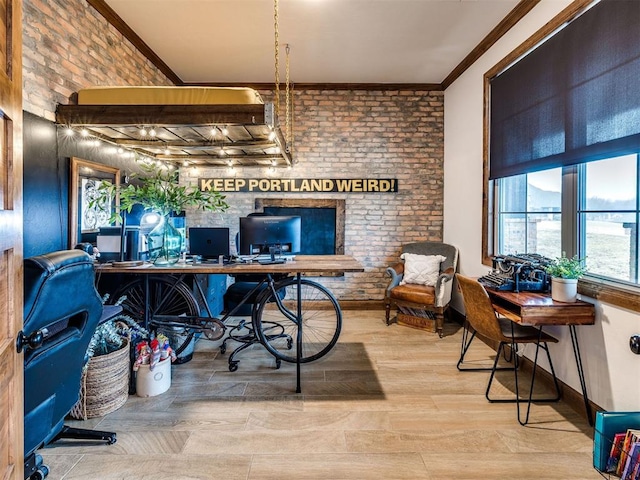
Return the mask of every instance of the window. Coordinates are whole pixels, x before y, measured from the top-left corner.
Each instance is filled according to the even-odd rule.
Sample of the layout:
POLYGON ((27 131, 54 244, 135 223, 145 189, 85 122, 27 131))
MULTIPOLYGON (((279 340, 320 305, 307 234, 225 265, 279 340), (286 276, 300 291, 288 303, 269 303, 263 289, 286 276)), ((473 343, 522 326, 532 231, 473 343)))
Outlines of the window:
POLYGON ((638 205, 639 192, 638 171, 638 154, 582 164, 578 169, 579 198, 577 211, 579 230, 579 254, 586 257, 588 273, 620 281, 638 284, 638 233, 637 229, 639 212, 638 205))
POLYGON ((553 258, 561 255, 561 169, 557 168, 551 170, 508 177, 498 180, 499 201, 498 205, 496 238, 498 239, 497 252, 502 254, 525 253, 536 253, 553 258))
POLYGON ((634 154, 581 164, 575 167, 565 167, 564 174, 560 168, 503 178, 496 180, 497 204, 495 232, 497 254, 536 253, 552 258, 558 257, 565 251, 570 257, 574 254, 585 257, 589 275, 612 282, 638 285, 640 281, 638 274, 638 236, 640 182, 638 178, 640 155, 634 154))
POLYGON ((579 293, 640 313, 640 282, 638 269, 640 192, 639 180, 640 130, 640 59, 640 31, 637 27, 640 4, 637 0, 594 0, 573 3, 514 50, 485 74, 483 237, 483 263, 491 265, 491 255, 512 250, 541 253, 551 257, 561 254, 586 256, 589 274, 579 282, 579 293), (532 197, 533 187, 558 192, 556 180, 541 186, 537 177, 561 168, 560 210, 557 203, 538 204, 532 197), (561 245, 554 251, 548 249, 554 245, 561 245))

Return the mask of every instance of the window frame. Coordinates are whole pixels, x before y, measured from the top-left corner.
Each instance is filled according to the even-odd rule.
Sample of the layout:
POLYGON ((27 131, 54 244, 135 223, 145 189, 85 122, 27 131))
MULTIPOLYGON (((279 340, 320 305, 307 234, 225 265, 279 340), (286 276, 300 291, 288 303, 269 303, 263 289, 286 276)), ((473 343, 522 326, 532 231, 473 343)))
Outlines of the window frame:
MULTIPOLYGON (((491 267, 497 243, 496 234, 498 191, 493 180, 489 180, 490 98, 490 80, 532 49, 555 31, 580 14, 593 3, 593 0, 576 0, 557 16, 535 33, 486 73, 483 80, 483 192, 482 209, 482 264, 491 267)), ((587 275, 579 280, 577 293, 600 301, 636 312, 640 312, 640 287, 630 286, 594 276, 587 275)), ((570 257, 578 252, 578 235, 571 232, 578 232, 578 219, 577 210, 578 194, 577 190, 578 165, 563 168, 562 186, 563 190, 561 212, 574 212, 565 220, 566 215, 563 215, 562 236, 562 245, 570 247, 564 249, 570 257)))

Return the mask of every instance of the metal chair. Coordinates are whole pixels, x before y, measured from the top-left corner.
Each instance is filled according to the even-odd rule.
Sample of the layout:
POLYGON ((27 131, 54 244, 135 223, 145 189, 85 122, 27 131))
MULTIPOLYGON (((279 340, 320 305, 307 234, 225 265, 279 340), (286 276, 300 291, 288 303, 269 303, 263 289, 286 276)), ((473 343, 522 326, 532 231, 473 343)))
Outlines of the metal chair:
POLYGON ((517 406, 517 414, 519 423, 524 426, 529 422, 530 407, 532 402, 554 402, 560 400, 560 389, 554 369, 548 347, 548 343, 558 343, 557 339, 543 332, 541 328, 520 325, 506 318, 498 317, 494 309, 491 301, 484 287, 475 279, 456 274, 456 278, 462 292, 466 316, 465 332, 470 328, 473 332, 470 337, 464 335, 458 367, 460 371, 471 370, 490 370, 491 374, 486 389, 485 396, 489 402, 496 403, 515 402, 517 406), (519 390, 518 371, 520 362, 517 353, 518 345, 535 344, 536 348, 529 392, 527 402, 526 417, 522 420, 520 408, 521 399, 519 390), (497 342, 498 346, 493 366, 484 368, 463 368, 464 357, 477 333, 490 341, 497 342), (533 391, 538 361, 538 354, 541 347, 546 352, 556 392, 555 396, 547 398, 533 398, 533 391), (515 399, 496 399, 489 396, 496 370, 510 370, 514 371, 515 387, 515 399), (511 356, 508 360, 512 361, 514 365, 507 367, 498 367, 498 362, 501 354, 507 345, 511 348, 511 356))

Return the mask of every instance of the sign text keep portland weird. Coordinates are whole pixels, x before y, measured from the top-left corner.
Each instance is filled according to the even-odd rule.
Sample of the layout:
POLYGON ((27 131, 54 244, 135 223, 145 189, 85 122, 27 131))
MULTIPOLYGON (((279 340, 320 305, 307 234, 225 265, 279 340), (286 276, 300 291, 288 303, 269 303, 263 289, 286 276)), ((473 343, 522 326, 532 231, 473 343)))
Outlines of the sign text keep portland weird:
POLYGON ((199 178, 198 183, 200 191, 237 192, 258 192, 262 193, 267 192, 312 193, 398 193, 398 179, 311 179, 289 178, 285 179, 269 178, 199 178))

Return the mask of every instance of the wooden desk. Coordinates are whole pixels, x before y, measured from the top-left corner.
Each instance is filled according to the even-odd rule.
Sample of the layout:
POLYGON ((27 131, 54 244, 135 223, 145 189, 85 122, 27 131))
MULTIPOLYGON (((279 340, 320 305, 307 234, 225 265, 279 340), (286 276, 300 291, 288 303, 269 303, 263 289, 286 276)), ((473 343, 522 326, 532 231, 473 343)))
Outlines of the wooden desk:
MULTIPOLYGON (((150 317, 148 296, 149 284, 148 278, 153 275, 173 275, 181 280, 185 275, 206 274, 226 274, 230 275, 243 274, 278 274, 295 275, 299 284, 302 274, 308 274, 356 272, 361 272, 365 270, 360 263, 352 257, 347 255, 297 255, 294 260, 279 264, 264 265, 257 262, 234 263, 223 265, 212 263, 193 264, 189 263, 183 264, 177 263, 170 266, 155 266, 151 263, 133 267, 115 266, 108 264, 99 264, 95 266, 97 274, 117 274, 141 275, 145 280, 144 296, 145 310, 144 320, 147 325, 150 317)), ((300 378, 300 358, 298 357, 296 364, 297 380, 296 392, 301 393, 300 378)), ((302 334, 298 333, 297 337, 297 351, 299 356, 301 349, 302 334)), ((298 313, 298 332, 302 332, 303 323, 298 313)), ((205 301, 205 307, 210 317, 213 317, 208 306, 205 301)), ((300 311, 300 298, 298 298, 298 312, 300 311)), ((200 295, 205 298, 201 290, 200 295)), ((197 282, 196 286, 200 288, 197 282)))
POLYGON ((486 288, 496 312, 515 322, 540 328, 550 325, 568 325, 569 329, 587 416, 589 423, 593 425, 592 414, 587 392, 577 335, 575 329, 576 325, 593 325, 595 321, 595 305, 582 301, 577 301, 573 303, 558 302, 553 300, 549 294, 534 292, 514 292, 494 290, 486 288))
POLYGON ((212 263, 205 263, 195 264, 189 263, 183 264, 177 263, 170 266, 156 266, 148 263, 135 267, 128 267, 114 266, 110 264, 99 264, 95 267, 98 273, 154 274, 226 274, 230 275, 256 273, 275 273, 298 274, 358 272, 364 271, 362 265, 350 255, 297 255, 294 260, 282 264, 262 265, 257 262, 247 263, 234 263, 223 265, 212 263))

